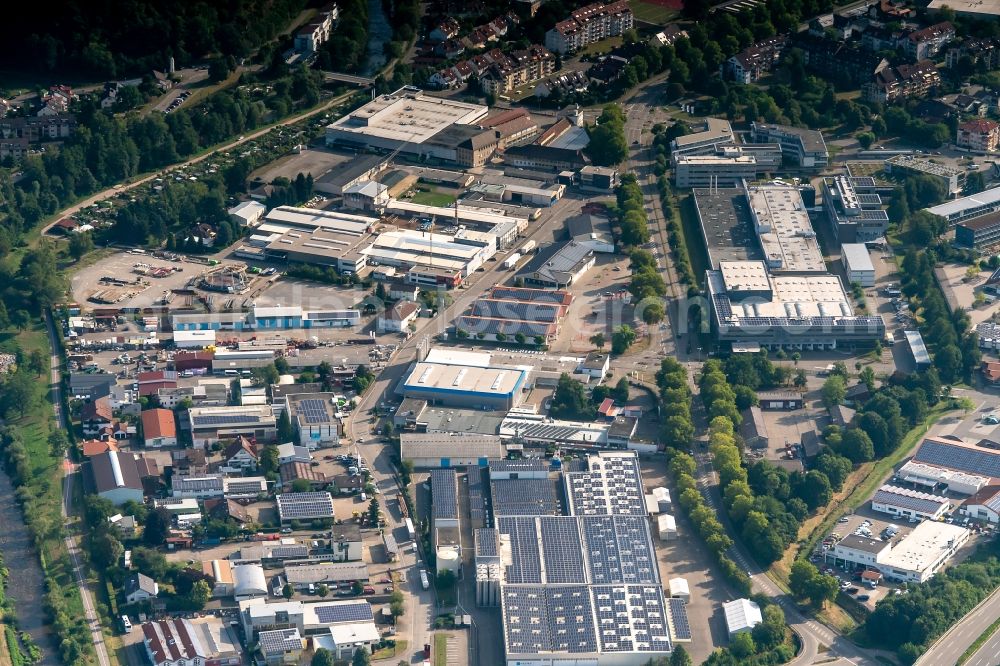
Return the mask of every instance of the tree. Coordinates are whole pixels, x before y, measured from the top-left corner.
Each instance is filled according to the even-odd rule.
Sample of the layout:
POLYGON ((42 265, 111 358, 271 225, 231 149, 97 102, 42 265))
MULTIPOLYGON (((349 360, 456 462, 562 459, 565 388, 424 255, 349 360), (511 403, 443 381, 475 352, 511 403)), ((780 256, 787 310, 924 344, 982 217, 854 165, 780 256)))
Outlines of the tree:
POLYGON ((375 526, 379 524, 380 512, 381 514, 379 503, 377 497, 372 497, 372 498, 369 504, 368 513, 368 520, 369 524, 375 526))
POLYGON ((590 343, 599 349, 603 349, 606 343, 606 339, 604 333, 600 332, 593 335, 589 338, 590 343))
POLYGON ((662 321, 665 317, 665 308, 661 302, 654 302, 648 304, 643 310, 642 317, 644 322, 651 325, 662 321))
POLYGON ((676 645, 674 651, 671 655, 670 659, 669 666, 692 666, 692 661, 690 656, 682 645, 676 645))
POLYGON ((261 471, 266 474, 273 474, 278 472, 280 464, 279 461, 279 454, 277 446, 273 445, 267 445, 261 452, 258 462, 258 465, 261 471))
POLYGON ((279 374, 273 363, 268 365, 256 368, 251 371, 253 384, 257 386, 266 386, 276 384, 280 379, 279 374))
POLYGON ((71 237, 68 246, 68 250, 70 255, 73 259, 78 260, 87 253, 94 249, 94 244, 91 232, 84 232, 82 233, 74 233, 71 237))
POLYGON ((616 384, 612 391, 612 395, 617 402, 624 404, 628 402, 630 393, 628 380, 623 377, 616 384))
POLYGON ((628 146, 624 131, 624 117, 620 105, 607 105, 598 120, 598 125, 590 130, 590 141, 586 149, 593 162, 600 166, 613 166, 622 162, 628 155, 628 146))
POLYGON ((19 368, 7 380, 2 386, 3 390, 0 396, 0 404, 3 408, 3 413, 9 414, 16 411, 21 418, 32 409, 38 397, 36 381, 26 370, 19 368))
POLYGON ((49 368, 49 359, 38 349, 33 349, 29 355, 28 368, 31 372, 37 376, 39 376, 49 368))
POLYGON ((614 331, 612 335, 612 353, 619 355, 624 354, 633 343, 635 342, 637 335, 633 328, 625 323, 621 327, 614 331))
POLYGON ((120 541, 111 533, 105 529, 92 538, 89 552, 91 560, 95 566, 101 569, 106 569, 117 564, 124 551, 124 548, 120 541))
POLYGON ((292 492, 307 492, 311 490, 311 482, 307 479, 302 478, 298 478, 292 482, 291 487, 292 492))
POLYGON ((200 610, 204 607, 211 597, 212 591, 208 583, 204 580, 199 580, 193 584, 189 597, 192 604, 195 608, 200 610))
POLYGON ((143 540, 145 544, 152 547, 161 546, 164 542, 171 524, 171 515, 165 508, 160 507, 148 513, 144 526, 143 535, 143 540))
POLYGON ((829 409, 842 403, 846 397, 846 382, 843 376, 839 375, 832 375, 825 381, 821 391, 823 402, 829 409))
POLYGON ((282 590, 282 595, 286 600, 290 600, 294 595, 294 589, 290 583, 286 583, 282 590))
POLYGON ((282 410, 277 423, 277 437, 278 441, 284 443, 293 441, 295 433, 288 414, 288 410, 282 410))
POLYGON ((315 652, 311 662, 311 666, 335 666, 335 660, 332 653, 327 648, 318 648, 315 652))
POLYGON ((752 635, 746 632, 742 632, 735 635, 731 641, 729 648, 730 652, 738 659, 742 660, 747 659, 755 654, 756 648, 752 635))
POLYGON ((352 666, 370 666, 371 662, 371 656, 368 650, 368 648, 362 645, 355 650, 352 662, 352 666))
POLYGON ((211 82, 216 83, 224 81, 230 75, 230 69, 225 58, 219 57, 211 60, 209 64, 208 73, 211 82))
POLYGON ((839 448, 841 453, 855 464, 871 461, 874 457, 874 447, 872 441, 867 433, 860 429, 850 429, 844 434, 839 448))
POLYGON ((65 431, 61 429, 51 431, 47 439, 52 456, 62 457, 68 448, 69 446, 69 441, 65 431))
POLYGON ((558 381, 557 386, 554 392, 549 413, 553 418, 587 421, 592 420, 597 413, 591 402, 586 399, 583 384, 573 379, 567 373, 562 373, 558 381))
POLYGON ((327 584, 321 583, 317 588, 317 594, 322 598, 328 596, 330 590, 327 584))

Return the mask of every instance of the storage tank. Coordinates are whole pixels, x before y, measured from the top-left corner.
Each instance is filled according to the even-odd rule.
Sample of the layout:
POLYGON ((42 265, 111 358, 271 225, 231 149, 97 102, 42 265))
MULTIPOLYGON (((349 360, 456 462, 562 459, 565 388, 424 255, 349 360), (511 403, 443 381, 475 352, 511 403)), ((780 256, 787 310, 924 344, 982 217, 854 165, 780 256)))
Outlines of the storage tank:
POLYGON ((459 555, 457 551, 449 548, 439 550, 436 556, 436 562, 437 572, 450 571, 457 573, 461 563, 459 555))

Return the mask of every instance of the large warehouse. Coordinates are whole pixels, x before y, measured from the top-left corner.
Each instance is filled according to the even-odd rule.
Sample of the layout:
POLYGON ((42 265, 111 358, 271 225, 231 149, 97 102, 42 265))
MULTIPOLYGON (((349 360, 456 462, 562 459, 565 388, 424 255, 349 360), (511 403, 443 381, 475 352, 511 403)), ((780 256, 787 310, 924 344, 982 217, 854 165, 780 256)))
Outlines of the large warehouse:
POLYGON ((473 167, 482 166, 499 146, 499 133, 495 130, 485 130, 473 125, 488 114, 489 107, 426 95, 422 90, 412 87, 404 87, 391 94, 382 95, 326 127, 326 145, 344 145, 364 149, 392 152, 397 150, 417 158, 438 160, 473 167))
POLYGON ((370 264, 392 266, 415 266, 461 272, 462 277, 468 277, 487 260, 496 253, 495 238, 482 239, 470 236, 462 238, 445 235, 407 230, 384 232, 375 238, 371 246, 362 251, 370 264))
POLYGON ((722 261, 719 270, 707 272, 707 282, 712 311, 712 324, 720 340, 732 342, 755 342, 766 348, 833 349, 840 343, 879 340, 885 335, 885 325, 881 317, 855 315, 839 278, 829 274, 805 275, 771 275, 762 261, 722 261))
POLYGON ((415 365, 411 373, 402 382, 401 391, 406 397, 426 400, 430 403, 461 407, 482 408, 508 410, 520 403, 522 389, 526 384, 528 373, 525 369, 426 362, 420 362, 415 365))

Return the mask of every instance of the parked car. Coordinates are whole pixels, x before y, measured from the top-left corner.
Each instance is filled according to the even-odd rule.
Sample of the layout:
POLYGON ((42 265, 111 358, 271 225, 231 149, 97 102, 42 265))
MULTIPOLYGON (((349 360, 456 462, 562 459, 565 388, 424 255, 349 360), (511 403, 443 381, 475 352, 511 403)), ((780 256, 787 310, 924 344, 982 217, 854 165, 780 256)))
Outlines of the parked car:
POLYGON ((870 600, 870 595, 864 594, 856 597, 856 599, 860 602, 866 602, 870 600))

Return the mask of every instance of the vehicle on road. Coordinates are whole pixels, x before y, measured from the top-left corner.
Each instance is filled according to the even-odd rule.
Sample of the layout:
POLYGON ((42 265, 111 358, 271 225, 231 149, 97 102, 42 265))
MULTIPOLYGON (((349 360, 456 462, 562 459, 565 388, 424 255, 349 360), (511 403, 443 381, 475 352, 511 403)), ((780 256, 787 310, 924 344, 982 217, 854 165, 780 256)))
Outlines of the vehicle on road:
POLYGON ((420 577, 422 589, 427 590, 429 589, 430 585, 428 577, 427 571, 421 568, 420 573, 420 577))

